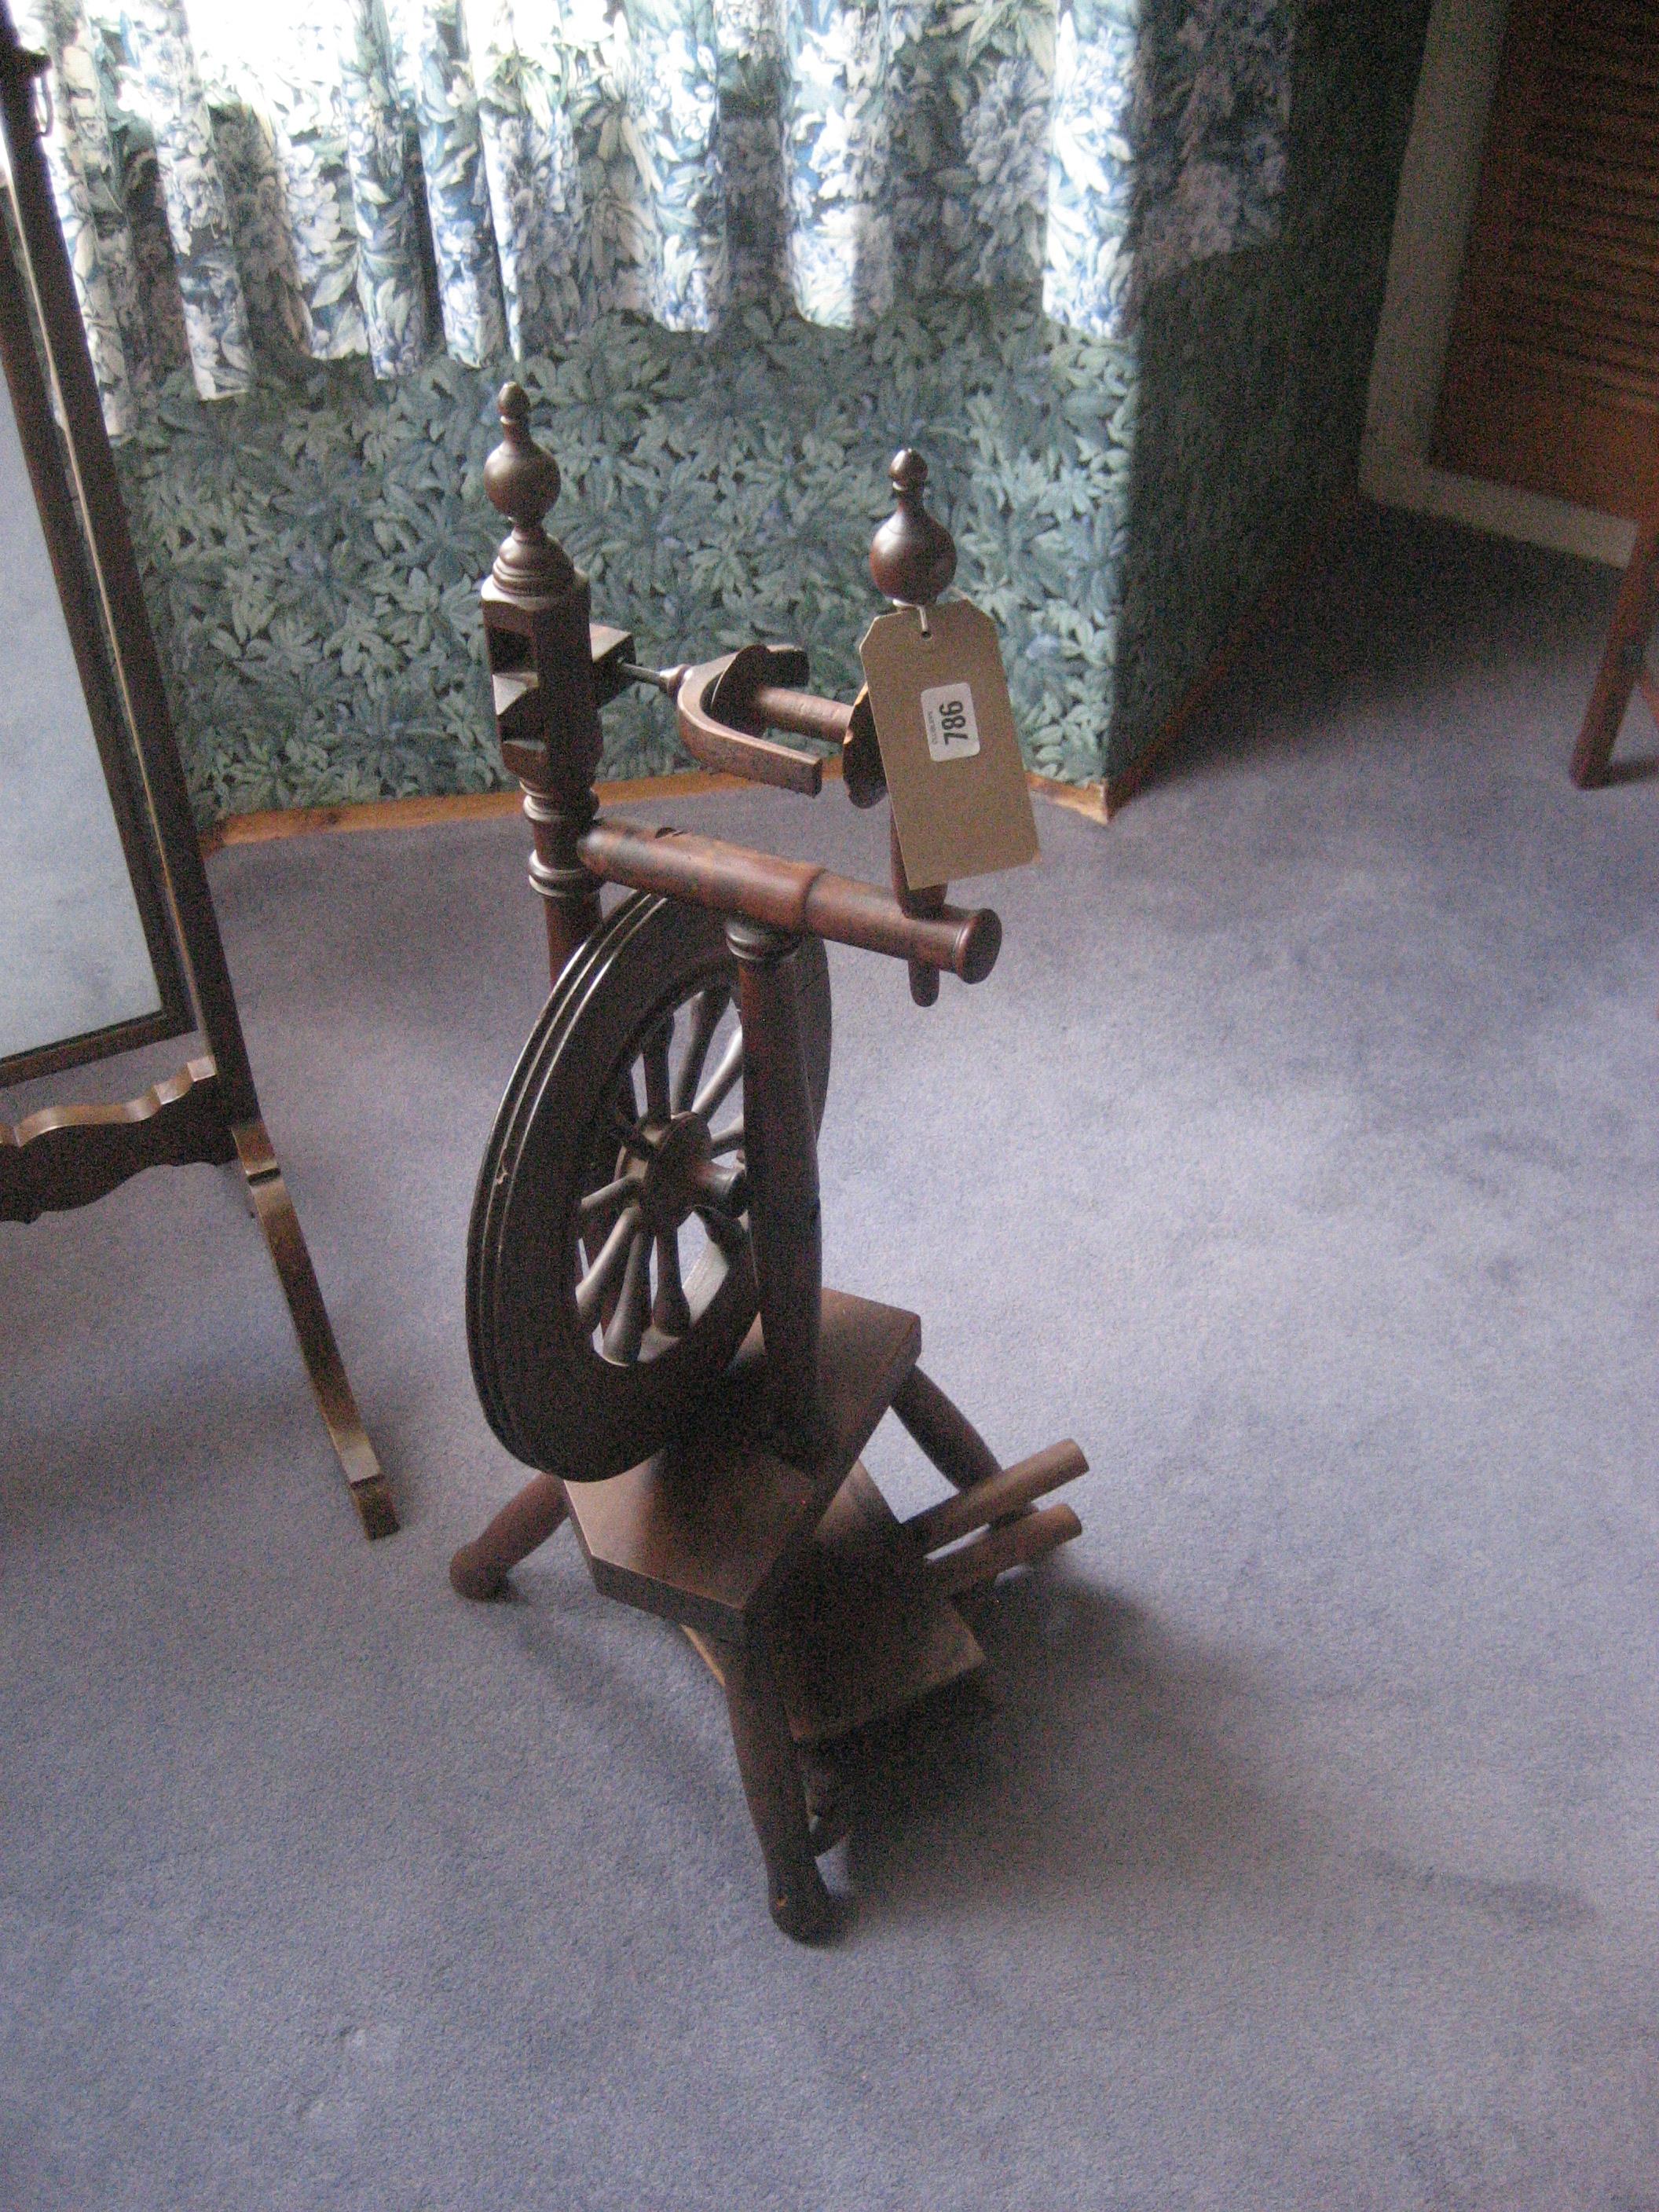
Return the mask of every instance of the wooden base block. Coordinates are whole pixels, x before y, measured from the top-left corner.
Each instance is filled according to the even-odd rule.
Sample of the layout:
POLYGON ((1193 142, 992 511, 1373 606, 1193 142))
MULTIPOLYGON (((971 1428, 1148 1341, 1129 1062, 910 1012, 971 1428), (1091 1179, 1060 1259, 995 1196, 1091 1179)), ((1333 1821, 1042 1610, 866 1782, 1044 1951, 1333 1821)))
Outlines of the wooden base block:
MULTIPOLYGON (((795 1742, 807 1747, 826 1743, 893 1713, 983 1668, 984 1653, 953 1603, 930 1587, 915 1540, 908 1537, 861 1463, 857 1463, 842 1484, 780 1597, 767 1644, 795 1742)), ((687 1634, 718 1679, 724 1680, 720 1650, 710 1639, 689 1628, 687 1634)))
POLYGON ((784 1459, 769 1439, 769 1407, 759 1330, 753 1331, 722 1382, 709 1392, 705 1416, 693 1432, 651 1461, 614 1479, 565 1484, 571 1516, 598 1588, 605 1594, 714 1637, 741 1640, 787 1582, 830 1504, 919 1356, 921 1324, 914 1314, 826 1289, 823 1294, 818 1398, 823 1424, 815 1449, 804 1463, 784 1459))

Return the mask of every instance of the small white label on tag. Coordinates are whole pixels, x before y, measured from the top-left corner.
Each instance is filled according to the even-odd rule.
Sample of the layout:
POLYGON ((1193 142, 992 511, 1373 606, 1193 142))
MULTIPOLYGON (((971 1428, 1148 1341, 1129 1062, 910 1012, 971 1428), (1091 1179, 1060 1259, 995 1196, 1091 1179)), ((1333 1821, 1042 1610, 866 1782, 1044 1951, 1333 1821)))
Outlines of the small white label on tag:
POLYGON ((924 719, 929 757, 936 764, 972 757, 980 752, 980 740, 971 689, 964 683, 940 685, 922 690, 920 702, 924 719))

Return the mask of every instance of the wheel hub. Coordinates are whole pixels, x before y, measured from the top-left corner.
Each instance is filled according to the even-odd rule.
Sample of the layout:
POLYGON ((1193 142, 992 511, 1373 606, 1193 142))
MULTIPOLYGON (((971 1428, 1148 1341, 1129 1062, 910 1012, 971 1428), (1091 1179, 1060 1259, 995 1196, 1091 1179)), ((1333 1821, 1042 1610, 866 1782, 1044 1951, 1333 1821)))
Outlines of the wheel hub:
POLYGON ((673 1115, 665 1125, 645 1125, 642 1133, 651 1150, 642 1169, 637 1200, 644 1224, 657 1235, 678 1230, 690 1217, 696 1205, 705 1201, 706 1170, 712 1165, 710 1133, 704 1118, 691 1111, 673 1115))

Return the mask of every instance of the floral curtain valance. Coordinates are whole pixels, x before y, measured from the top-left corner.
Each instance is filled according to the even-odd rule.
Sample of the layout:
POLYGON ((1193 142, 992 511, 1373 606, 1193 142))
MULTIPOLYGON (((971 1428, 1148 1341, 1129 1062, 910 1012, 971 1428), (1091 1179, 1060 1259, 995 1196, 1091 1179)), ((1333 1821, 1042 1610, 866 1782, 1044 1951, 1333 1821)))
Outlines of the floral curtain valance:
POLYGON ((247 388, 263 344, 324 360, 366 354, 380 376, 404 373, 439 346, 472 365, 546 349, 609 308, 632 309, 677 330, 711 327, 732 300, 782 286, 809 320, 848 326, 876 319, 901 292, 965 289, 1041 274, 1048 313, 1095 335, 1118 331, 1137 285, 1194 258, 1273 235, 1283 179, 1291 0, 22 0, 18 27, 52 58, 50 158, 112 431, 131 428, 138 397, 160 368, 187 362, 204 397, 247 388))

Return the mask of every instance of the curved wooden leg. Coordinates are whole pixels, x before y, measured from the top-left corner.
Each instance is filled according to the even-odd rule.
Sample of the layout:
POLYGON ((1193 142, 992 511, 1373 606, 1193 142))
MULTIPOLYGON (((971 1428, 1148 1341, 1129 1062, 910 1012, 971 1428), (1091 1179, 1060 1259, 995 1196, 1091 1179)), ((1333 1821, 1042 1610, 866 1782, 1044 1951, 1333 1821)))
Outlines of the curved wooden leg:
POLYGON ((399 1526, 389 1489, 359 1414, 298 1218, 264 1123, 255 1120, 234 1126, 232 1133, 252 1210, 274 1262, 291 1316, 309 1379, 366 1534, 373 1540, 395 1533, 399 1526))
POLYGON ((781 1696, 769 1657, 758 1642, 722 1646, 720 1656, 733 1741, 746 1798, 765 1861, 769 1910, 781 1930, 800 1942, 821 1941, 836 1932, 841 1917, 819 1874, 811 1846, 809 1817, 801 1772, 781 1696))
POLYGON ((476 1540, 458 1549, 451 1560, 449 1574, 453 1588, 463 1597, 483 1602, 502 1595, 510 1570, 550 1537, 567 1517, 568 1509, 562 1481, 544 1472, 535 1475, 495 1516, 476 1540))

